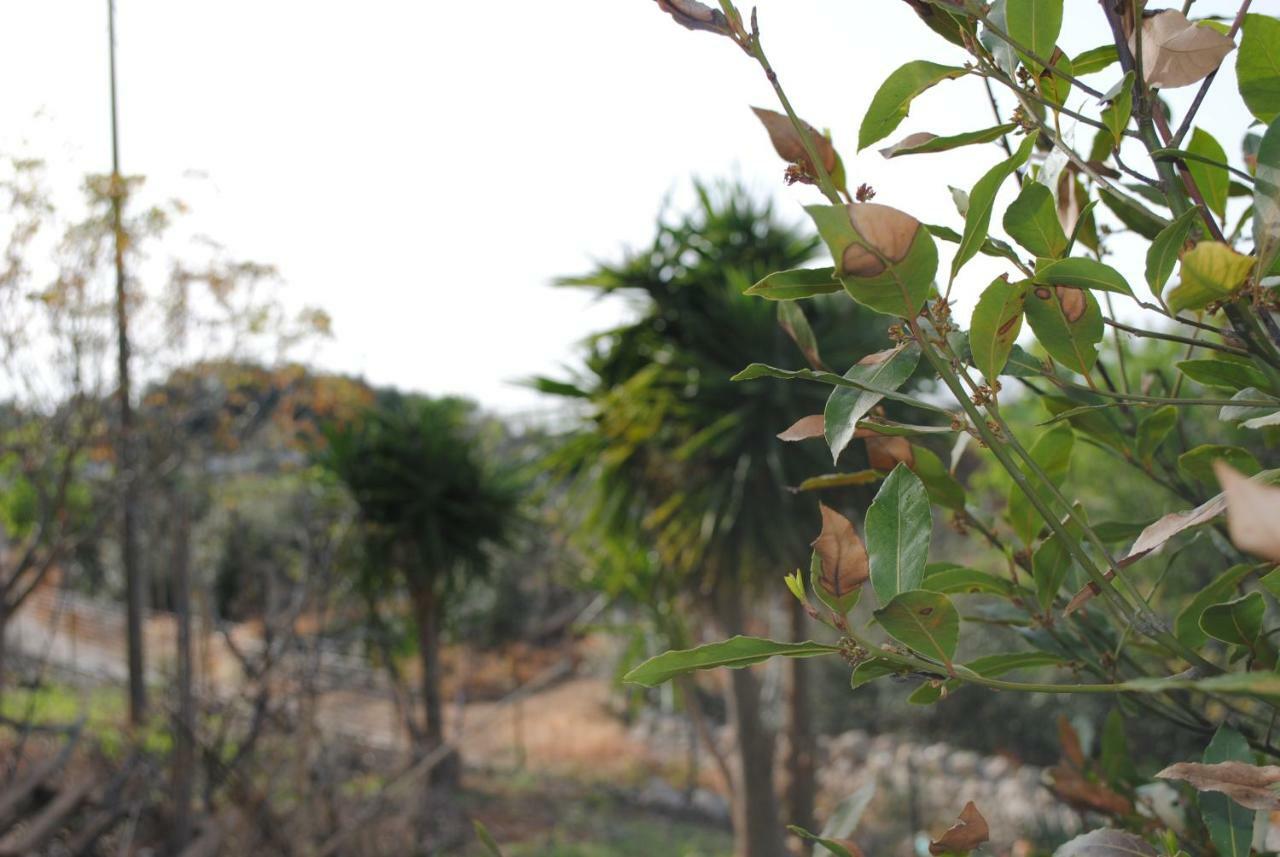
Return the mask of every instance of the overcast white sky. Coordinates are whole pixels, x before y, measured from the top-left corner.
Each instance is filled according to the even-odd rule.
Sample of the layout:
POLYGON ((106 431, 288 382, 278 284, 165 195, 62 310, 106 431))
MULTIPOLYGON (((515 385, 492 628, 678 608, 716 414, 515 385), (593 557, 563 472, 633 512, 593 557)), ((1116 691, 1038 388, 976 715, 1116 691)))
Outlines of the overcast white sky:
MULTIPOLYGON (((726 40, 682 30, 647 0, 416 2, 384 0, 117 0, 123 169, 146 175, 152 191, 182 193, 194 204, 197 225, 241 256, 278 265, 289 285, 290 301, 324 306, 334 317, 336 338, 318 357, 324 366, 421 391, 465 393, 501 410, 539 407, 539 398, 509 381, 572 363, 578 340, 621 316, 617 303, 598 304, 547 283, 647 240, 664 197, 687 187, 689 177, 737 176, 795 208, 814 197, 812 188, 781 188, 781 168, 748 105, 774 106, 771 89, 753 64, 726 40), (192 172, 208 177, 192 191, 192 172)), ((885 161, 872 148, 855 157, 856 130, 876 86, 895 66, 915 58, 961 63, 962 54, 921 27, 905 4, 894 0, 760 0, 760 21, 771 59, 802 116, 833 131, 852 181, 874 184, 881 200, 928 219, 959 225, 945 185, 967 187, 999 158, 995 148, 885 161)), ((38 152, 61 181, 109 168, 105 0, 0 0, 0 147, 38 152)), ((985 127, 994 121, 977 80, 944 84, 922 98, 894 138, 922 129, 942 133, 985 127)), ((1061 43, 1072 54, 1102 42, 1101 14, 1094 0, 1067 0, 1068 24, 1061 43)), ((994 270, 979 260, 968 267, 958 287, 962 317, 994 270)), ((1247 119, 1236 95, 1203 114, 1210 127, 1242 128, 1247 119)), ((1196 11, 1233 13, 1235 3, 1200 0, 1196 11)), ((1214 91, 1235 93, 1229 59, 1214 91)), ((1280 15, 1280 0, 1255 0, 1254 11, 1280 15)), ((1238 139, 1221 139, 1236 162, 1238 139)), ((1137 262, 1125 272, 1140 283, 1137 262)))

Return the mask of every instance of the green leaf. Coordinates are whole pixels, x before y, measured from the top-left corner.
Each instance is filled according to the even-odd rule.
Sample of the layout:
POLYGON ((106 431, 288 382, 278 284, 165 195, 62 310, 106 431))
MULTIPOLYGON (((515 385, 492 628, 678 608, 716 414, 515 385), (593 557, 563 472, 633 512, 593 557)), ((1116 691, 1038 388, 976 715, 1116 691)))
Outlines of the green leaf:
POLYGON ((1060 106, 1064 106, 1070 94, 1074 72, 1070 59, 1056 48, 1051 54, 1045 55, 1050 62, 1053 68, 1041 71, 1037 78, 1037 85, 1044 98, 1053 104, 1060 106))
POLYGON ((925 486, 931 503, 962 513, 965 508, 966 495, 964 489, 943 464, 940 458, 928 448, 921 446, 913 446, 914 464, 913 471, 925 486))
POLYGON ((974 310, 970 324, 969 338, 974 364, 988 381, 991 385, 1003 371, 1021 329, 1028 284, 1024 281, 1011 283, 1003 275, 985 289, 974 310))
POLYGON ((1264 387, 1268 385, 1267 379, 1260 371, 1249 365, 1228 360, 1210 359, 1184 360, 1175 365, 1186 376, 1203 385, 1236 391, 1251 387, 1264 387))
POLYGON ((1029 135, 1012 157, 1000 162, 977 181, 969 195, 969 206, 961 239, 951 267, 951 277, 953 281, 959 270, 978 252, 987 237, 995 198, 1001 185, 1015 170, 1026 162, 1034 146, 1035 136, 1029 135))
POLYGON ((1178 412, 1174 406, 1166 405, 1151 412, 1139 422, 1137 434, 1136 452, 1140 461, 1149 464, 1155 452, 1168 436, 1178 422, 1178 412))
POLYGON ((938 563, 927 566, 924 580, 919 588, 945 594, 995 594, 1005 596, 1013 594, 1016 588, 1012 582, 983 571, 962 566, 938 563))
POLYGON ((1241 97, 1253 115, 1265 124, 1274 122, 1280 114, 1280 20, 1270 15, 1247 14, 1242 26, 1242 38, 1236 60, 1237 83, 1241 97))
MULTIPOLYGON (((1066 581, 1074 563, 1071 553, 1058 534, 1053 534, 1038 547, 1032 557, 1033 578, 1035 582, 1038 602, 1043 613, 1047 613, 1066 581)), ((1073 540, 1081 540, 1083 531, 1073 519, 1065 527, 1073 540)))
MULTIPOLYGON (((1207 205, 1220 219, 1224 217, 1229 187, 1230 175, 1225 167, 1213 165, 1198 159, 1187 159, 1187 167, 1200 190, 1207 205)), ((1225 165, 1228 159, 1223 148, 1213 136, 1201 128, 1196 127, 1187 146, 1188 152, 1203 159, 1225 165)))
POLYGON ((1214 241, 1203 241, 1182 256, 1180 271, 1180 283, 1167 294, 1167 302, 1171 311, 1176 313, 1184 309, 1199 309, 1228 296, 1244 283, 1254 264, 1254 259, 1236 252, 1226 244, 1214 241))
POLYGON ((1174 633, 1179 642, 1193 649, 1199 649, 1209 639, 1200 626, 1200 617, 1208 606, 1226 599, 1252 571, 1252 567, 1246 563, 1230 568, 1198 591, 1192 599, 1175 618, 1174 633))
POLYGON ((1199 209, 1191 208, 1178 217, 1156 235, 1147 251, 1146 258, 1146 280, 1151 293, 1158 299, 1182 252, 1183 247, 1189 238, 1192 227, 1199 218, 1199 209))
MULTIPOLYGON (((1061 486, 1067 474, 1075 436, 1068 424, 1059 424, 1039 437, 1030 450, 1031 457, 1056 486, 1061 486)), ((1010 490, 1007 515, 1014 530, 1024 544, 1030 544, 1044 524, 1038 513, 1017 485, 1013 484, 1010 490)))
POLYGON ((745 636, 736 636, 727 640, 684 650, 669 651, 649 659, 633 669, 623 677, 624 682, 653 687, 681 675, 700 670, 720 668, 744 668, 766 661, 775 656, 790 657, 812 657, 837 653, 839 648, 810 641, 791 643, 745 636))
POLYGON ((1168 221, 1152 212, 1144 206, 1129 198, 1121 196, 1105 188, 1099 188, 1099 198, 1125 226, 1151 241, 1168 225, 1168 221))
POLYGON ((987 18, 991 26, 984 25, 979 37, 980 43, 992 54, 997 66, 1011 76, 1015 74, 1018 62, 1018 58, 1012 47, 1003 39, 993 34, 991 30, 992 26, 1007 34, 1008 30, 1006 14, 1006 0, 993 0, 988 11, 987 18))
POLYGON ((1114 44, 1107 44, 1083 52, 1072 58, 1072 65, 1077 76, 1082 76, 1095 73, 1108 67, 1118 61, 1118 53, 1114 44))
MULTIPOLYGON (((1201 792, 1196 795, 1201 815, 1216 851, 1222 857, 1250 857, 1255 812, 1237 804, 1224 794, 1215 792, 1201 792)), ((1231 727, 1223 725, 1218 730, 1204 752, 1203 761, 1206 765, 1231 761, 1254 763, 1253 755, 1245 738, 1231 727)))
POLYGON ((1105 719, 1100 742, 1100 766, 1108 782, 1117 788, 1128 786, 1141 782, 1129 750, 1125 730, 1126 718, 1118 707, 1113 707, 1105 719))
POLYGON ((787 380, 810 380, 833 386, 842 386, 857 389, 869 389, 882 397, 938 413, 946 413, 945 410, 922 400, 891 390, 862 384, 845 378, 834 373, 807 369, 793 370, 786 370, 760 363, 753 363, 732 377, 730 381, 748 381, 766 377, 787 380))
POLYGON ((744 294, 762 297, 769 300, 792 300, 808 298, 818 295, 839 292, 842 288, 841 284, 836 280, 833 267, 813 269, 794 269, 777 272, 769 275, 746 290, 744 294))
POLYGON ((850 682, 851 689, 855 689, 874 680, 891 675, 895 675, 904 672, 904 668, 893 662, 886 659, 874 657, 858 664, 851 673, 850 682))
MULTIPOLYGON (((854 436, 857 424, 882 398, 879 394, 863 389, 836 387, 828 398, 824 411, 824 432, 834 461, 838 461, 840 455, 854 436)), ((920 357, 920 349, 914 343, 868 356, 850 368, 844 375, 845 379, 880 388, 893 390, 898 388, 913 374, 920 357)))
POLYGON ((473 820, 473 826, 477 837, 480 841, 485 850, 490 857, 503 857, 499 847, 486 827, 479 820, 473 820))
POLYGON ((854 472, 825 474, 807 478, 800 483, 794 490, 803 492, 804 491, 822 490, 868 484, 878 481, 882 477, 878 471, 868 469, 854 472))
POLYGON ((904 464, 899 464, 881 486, 865 517, 865 533, 872 585, 881 604, 885 604, 898 593, 917 588, 923 579, 931 535, 932 521, 928 495, 923 482, 904 464))
POLYGON ((1097 346, 1103 339, 1104 329, 1101 311, 1096 300, 1088 290, 1062 287, 1036 286, 1030 291, 1025 307, 1026 317, 1039 342, 1053 358, 1070 370, 1087 375, 1097 361, 1097 346))
POLYGON ((882 609, 875 611, 874 616, 886 633, 916 652, 942 662, 951 668, 958 642, 960 616, 951 602, 944 594, 922 590, 908 590, 897 594, 882 609))
POLYGON ((1252 649, 1261 633, 1266 604, 1259 593, 1253 592, 1230 601, 1209 605, 1203 612, 1200 619, 1201 630, 1210 637, 1232 645, 1237 645, 1252 649))
POLYGON ((1101 112, 1102 123, 1107 126, 1112 138, 1114 146, 1118 148, 1123 139, 1124 132, 1129 122, 1132 111, 1132 98, 1134 73, 1131 71, 1126 73, 1115 95, 1101 112))
POLYGON ((925 154, 946 151, 965 146, 992 142, 1015 130, 1018 126, 1014 122, 979 130, 948 136, 939 136, 925 132, 910 135, 892 146, 880 150, 881 155, 888 159, 908 155, 925 154))
POLYGON ((787 829, 796 836, 821 846, 836 857, 853 857, 850 851, 843 845, 833 839, 821 837, 813 834, 801 827, 794 825, 788 825, 787 829))
MULTIPOLYGON (((903 256, 872 276, 858 276, 842 271, 846 251, 852 246, 867 247, 866 243, 853 226, 849 206, 833 205, 816 205, 805 207, 837 263, 837 274, 847 293, 858 302, 878 312, 902 318, 914 318, 924 303, 932 286, 938 263, 937 248, 929 231, 917 223, 914 236, 903 256)), ((868 203, 857 206, 860 212, 868 210, 873 204, 868 203)))
POLYGON ((1004 230, 1019 244, 1037 257, 1056 258, 1065 253, 1068 240, 1058 217, 1052 193, 1048 187, 1038 182, 1027 182, 1016 199, 1007 209, 1003 219, 1004 230))
POLYGON ((1047 60, 1053 51, 1062 27, 1063 17, 1063 0, 1006 0, 1006 32, 1017 45, 1047 60))
POLYGON ((1253 236, 1259 271, 1270 271, 1274 262, 1280 257, 1280 118, 1272 121, 1259 144, 1257 155, 1256 178, 1254 197, 1253 236))
POLYGON ((905 64, 890 74, 874 95, 860 127, 858 147, 859 151, 884 138, 895 130, 908 113, 913 99, 941 81, 961 77, 968 73, 964 68, 942 65, 925 61, 914 61, 905 64))
POLYGON ((1258 581, 1260 586, 1266 590, 1274 598, 1280 600, 1280 568, 1276 568, 1266 574, 1258 581))
POLYGON ((1225 461, 1234 468, 1250 476, 1257 474, 1261 469, 1253 454, 1242 448, 1226 445, 1202 444, 1180 455, 1178 459, 1179 470, 1209 487, 1216 487, 1218 483, 1213 470, 1213 462, 1220 459, 1225 461))
POLYGON ((808 362, 815 370, 827 370, 822 360, 816 338, 802 308, 793 302, 778 302, 777 307, 777 316, 779 324, 797 346, 808 362))
POLYGON ((1133 297, 1131 289, 1122 275, 1112 267, 1088 258, 1074 257, 1051 262, 1038 269, 1035 276, 1035 282, 1050 285, 1056 285, 1115 292, 1133 297))

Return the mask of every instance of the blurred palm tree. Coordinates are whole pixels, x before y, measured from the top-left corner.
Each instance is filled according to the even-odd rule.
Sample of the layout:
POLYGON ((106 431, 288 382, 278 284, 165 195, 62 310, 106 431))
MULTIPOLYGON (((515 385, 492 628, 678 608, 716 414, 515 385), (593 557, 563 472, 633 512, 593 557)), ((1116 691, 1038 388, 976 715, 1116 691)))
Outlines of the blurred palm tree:
MULTIPOLYGON (((816 236, 780 221, 769 202, 755 199, 739 185, 696 186, 697 205, 689 215, 660 218, 653 244, 560 284, 623 296, 633 302, 634 321, 588 339, 585 373, 572 381, 539 379, 538 389, 579 399, 586 409, 585 427, 558 453, 558 465, 575 474, 585 509, 584 528, 597 540, 657 553, 657 572, 637 587, 654 595, 653 608, 675 594, 692 594, 728 635, 746 632, 744 599, 763 588, 780 593, 779 578, 794 566, 819 528, 816 500, 787 490, 807 476, 831 468, 828 453, 819 441, 784 446, 775 436, 801 416, 822 412, 828 389, 815 384, 730 381, 730 377, 754 361, 794 367, 801 355, 779 324, 776 304, 742 293, 766 274, 811 263, 820 247, 816 236)), ((774 739, 762 714, 758 678, 750 670, 730 670, 727 704, 737 741, 732 789, 737 852, 752 857, 778 857, 783 847, 772 773, 774 739)), ((796 659, 788 686, 788 822, 812 825, 813 750, 802 661, 796 659)), ((815 334, 838 330, 843 352, 824 355, 841 372, 865 354, 887 347, 886 321, 838 295, 805 302, 815 334)), ((669 611, 660 608, 659 626, 670 635, 669 611)), ((803 634, 803 615, 792 598, 795 624, 803 634)), ((851 448, 847 458, 865 453, 851 448)))
MULTIPOLYGON (((418 653, 421 660, 424 752, 433 752, 444 745, 440 680, 440 629, 446 600, 466 581, 488 572, 493 547, 504 544, 512 530, 519 501, 519 488, 509 473, 496 469, 482 453, 476 436, 473 404, 461 399, 384 394, 360 418, 324 429, 325 445, 316 452, 316 460, 347 488, 360 513, 364 585, 382 593, 399 583, 407 590, 417 632, 418 653)), ((434 783, 454 784, 460 768, 453 756, 435 768, 434 783)))

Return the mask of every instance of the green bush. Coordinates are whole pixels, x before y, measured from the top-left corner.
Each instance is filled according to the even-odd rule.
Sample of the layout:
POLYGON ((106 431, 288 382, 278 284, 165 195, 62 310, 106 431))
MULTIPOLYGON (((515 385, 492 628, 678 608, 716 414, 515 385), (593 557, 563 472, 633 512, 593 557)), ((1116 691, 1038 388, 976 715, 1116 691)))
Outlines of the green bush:
MULTIPOLYGON (((1280 423, 1280 328, 1274 317, 1280 280, 1280 20, 1242 7, 1232 21, 1192 21, 1176 9, 1145 10, 1142 0, 1069 6, 1096 23, 1098 47, 1070 57, 1058 47, 1065 0, 907 0, 927 26, 966 56, 962 65, 915 60, 895 70, 876 92, 860 127, 859 150, 894 134, 921 91, 973 81, 975 107, 1004 92, 1016 109, 990 127, 944 137, 917 132, 880 151, 889 159, 999 142, 1004 156, 958 200, 962 225, 934 225, 877 200, 866 184, 851 193, 834 143, 796 116, 766 56, 755 13, 747 21, 728 0, 715 9, 690 0, 657 0, 681 25, 730 39, 767 74, 784 112, 757 110, 792 181, 813 185, 826 200, 805 208, 831 253, 832 267, 770 274, 747 291, 764 299, 791 302, 839 292, 879 314, 896 348, 865 357, 843 373, 752 364, 736 377, 831 386, 823 415, 790 414, 835 449, 852 435, 878 444, 880 489, 860 526, 827 506, 808 567, 785 580, 827 639, 788 643, 744 637, 658 656, 633 669, 628 678, 647 686, 696 669, 746 667, 776 656, 843 659, 854 689, 893 675, 912 684, 911 703, 944 706, 959 688, 1102 697, 1111 707, 1094 754, 1066 730, 1052 788, 1063 800, 1111 824, 1063 846, 1058 854, 1249 854, 1256 813, 1280 809, 1280 770, 1255 764, 1280 753, 1272 738, 1280 689, 1275 598, 1280 594, 1280 470, 1265 470, 1280 423), (1237 167, 1196 119, 1202 103, 1237 96, 1213 81, 1222 62, 1234 62, 1240 98, 1263 128, 1237 130, 1244 156, 1237 167), (922 440, 941 436, 963 439, 1006 487, 1005 502, 993 515, 922 440), (1173 724, 1204 748, 1202 759, 1160 759, 1161 771, 1135 767, 1128 746, 1129 724, 1154 718, 1173 724), (994 561, 978 569, 941 561, 930 549, 935 520, 943 516, 992 548, 994 561), (998 259, 1008 270, 985 287, 966 328, 951 312, 951 292, 978 253, 998 259), (1143 805, 1154 778, 1194 797, 1185 818, 1157 824, 1143 805), (919 364, 939 381, 951 400, 925 400, 898 390, 919 364), (888 423, 869 410, 881 399, 915 405, 920 424, 888 423), (1161 342, 1167 356, 1157 366, 1130 359, 1129 337, 1161 342), (1195 86, 1184 115, 1174 118, 1162 92, 1195 86), (1091 146, 1077 150, 1060 129, 1069 124, 1095 131, 1091 146), (1143 257, 1111 252, 1120 232, 1142 241, 1143 257), (849 621, 850 610, 874 598, 869 624, 849 621), (1014 202, 997 212, 997 193, 1009 182, 1018 185, 1014 202), (955 246, 941 275, 939 240, 955 246)), ((969 853, 987 839, 986 821, 971 806, 931 853, 969 853)), ((857 846, 832 842, 828 849, 849 855, 857 846)))

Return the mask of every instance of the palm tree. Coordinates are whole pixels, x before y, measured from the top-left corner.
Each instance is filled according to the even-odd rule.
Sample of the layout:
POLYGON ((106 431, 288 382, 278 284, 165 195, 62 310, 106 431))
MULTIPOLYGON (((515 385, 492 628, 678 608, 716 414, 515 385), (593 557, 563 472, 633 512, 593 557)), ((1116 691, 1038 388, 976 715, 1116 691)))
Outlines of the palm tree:
MULTIPOLYGON (((674 219, 660 218, 653 244, 564 284, 624 295, 634 302, 637 320, 589 339, 584 376, 571 382, 542 380, 540 389, 581 398, 588 406, 587 428, 568 443, 561 455, 580 476, 577 483, 588 496, 586 526, 598 539, 630 538, 659 554, 664 573, 679 579, 673 588, 693 593, 726 634, 744 633, 743 599, 761 582, 788 571, 816 532, 817 502, 786 490, 831 463, 819 443, 784 446, 774 436, 799 417, 822 412, 826 394, 818 385, 730 382, 730 377, 753 361, 795 366, 800 354, 778 323, 774 304, 742 293, 765 274, 810 263, 819 249, 816 237, 777 220, 770 203, 756 200, 739 186, 696 187, 698 204, 692 213, 674 219)), ((775 857, 782 853, 781 824, 772 782, 773 739, 761 715, 759 682, 749 669, 730 671, 727 705, 737 738, 733 799, 735 837, 740 855, 775 857)), ((840 327, 839 340, 851 351, 825 356, 841 369, 888 344, 883 324, 847 299, 810 301, 809 312, 816 333, 840 327)), ((789 822, 809 824, 812 800, 812 738, 808 731, 802 661, 793 661, 788 709, 791 731, 789 822)))
MULTIPOLYGON (((517 509, 519 493, 509 474, 495 469, 481 453, 475 436, 472 405, 462 399, 385 395, 359 419, 324 430, 325 444, 315 458, 344 485, 356 503, 361 517, 365 583, 383 590, 398 582, 404 586, 411 604, 421 662, 424 752, 433 752, 444 745, 440 683, 440 633, 443 609, 450 593, 465 581, 488 571, 492 547, 504 544, 517 509)), ((456 758, 436 767, 435 783, 454 784, 460 769, 456 758)))

